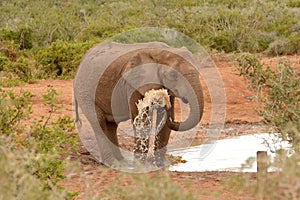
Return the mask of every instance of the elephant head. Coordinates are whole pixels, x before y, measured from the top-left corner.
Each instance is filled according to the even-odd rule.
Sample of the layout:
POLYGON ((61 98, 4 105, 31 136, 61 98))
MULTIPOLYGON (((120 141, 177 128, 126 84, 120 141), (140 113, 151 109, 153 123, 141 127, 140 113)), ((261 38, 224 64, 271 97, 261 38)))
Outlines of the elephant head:
POLYGON ((182 100, 183 103, 188 104, 190 108, 190 112, 188 116, 185 121, 181 122, 175 122, 172 117, 167 121, 168 125, 172 130, 179 131, 185 131, 190 129, 196 126, 199 122, 202 116, 204 103, 202 89, 199 79, 198 71, 192 67, 188 65, 188 62, 183 64, 179 64, 174 67, 164 68, 161 70, 160 74, 163 85, 169 90, 169 94, 174 97, 177 97, 182 100))
POLYGON ((144 95, 149 89, 159 89, 163 88, 168 89, 168 92, 173 99, 176 97, 182 100, 182 102, 189 105, 190 109, 189 115, 184 122, 174 122, 174 116, 169 116, 167 123, 170 129, 177 131, 186 131, 196 126, 199 122, 202 116, 204 104, 202 89, 199 79, 199 73, 193 63, 192 55, 185 48, 177 49, 145 49, 147 48, 132 52, 125 56, 132 58, 125 64, 125 67, 123 77, 128 85, 131 85, 133 91, 138 90, 140 94, 144 95), (129 75, 126 74, 127 71, 129 75))

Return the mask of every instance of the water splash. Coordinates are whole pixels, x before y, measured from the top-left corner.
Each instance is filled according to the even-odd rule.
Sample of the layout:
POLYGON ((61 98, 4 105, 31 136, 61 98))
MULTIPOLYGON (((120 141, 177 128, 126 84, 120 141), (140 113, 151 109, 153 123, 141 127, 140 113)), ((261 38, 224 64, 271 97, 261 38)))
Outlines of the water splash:
POLYGON ((166 109, 169 109, 171 106, 169 96, 166 89, 162 89, 156 90, 153 89, 145 93, 145 97, 138 101, 137 105, 138 111, 138 115, 134 118, 133 124, 135 131, 135 141, 134 152, 136 158, 143 162, 154 157, 154 144, 157 139, 157 135, 161 130, 165 124, 167 117, 166 109))

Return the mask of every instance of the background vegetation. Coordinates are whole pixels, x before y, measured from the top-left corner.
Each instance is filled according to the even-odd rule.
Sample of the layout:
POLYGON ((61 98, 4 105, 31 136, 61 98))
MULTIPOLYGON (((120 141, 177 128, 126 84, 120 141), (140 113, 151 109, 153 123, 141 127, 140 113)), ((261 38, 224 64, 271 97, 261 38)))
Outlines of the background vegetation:
POLYGON ((293 144, 295 151, 300 152, 300 82, 299 69, 294 68, 291 63, 286 62, 279 62, 276 67, 264 66, 261 64, 257 56, 243 53, 244 54, 237 55, 236 61, 238 62, 237 70, 246 80, 252 89, 256 91, 258 99, 263 103, 263 109, 257 111, 263 118, 263 122, 275 129, 281 138, 288 141, 293 144))
POLYGON ((243 190, 246 188, 252 188, 252 193, 262 199, 300 199, 300 78, 299 69, 295 69, 290 62, 279 62, 276 67, 264 66, 261 64, 258 57, 254 55, 246 53, 236 55, 237 66, 237 70, 245 79, 251 88, 256 91, 258 100, 262 102, 263 106, 262 110, 257 110, 258 114, 262 116, 265 124, 272 128, 276 135, 283 140, 289 142, 292 146, 292 154, 287 151, 281 150, 277 152, 273 166, 280 171, 269 176, 268 180, 264 182, 262 187, 258 187, 247 181, 250 178, 245 176, 234 178, 230 185, 237 188, 237 190, 243 190))
POLYGON ((68 157, 77 147, 78 137, 74 132, 73 120, 68 116, 53 118, 53 113, 57 112, 61 107, 57 106, 58 100, 58 95, 53 88, 48 88, 48 92, 43 95, 43 102, 49 109, 49 114, 33 120, 28 124, 31 112, 32 100, 33 95, 27 91, 23 91, 17 95, 10 90, 4 90, 0 88, 0 169, 0 199, 38 199, 42 198, 51 199, 69 199, 73 195, 57 185, 57 182, 65 178, 65 169, 70 163, 68 157))
MULTIPOLYGON (((147 27, 157 27, 174 29, 194 39, 208 50, 213 49, 225 52, 248 52, 255 53, 260 52, 271 55, 296 54, 300 48, 300 3, 296 0, 285 0, 281 1, 273 0, 231 0, 227 1, 211 0, 202 1, 190 0, 178 1, 172 0, 164 1, 160 0, 128 1, 104 0, 52 0, 48 1, 34 0, 1 0, 0 5, 0 73, 11 81, 2 81, 1 85, 9 85, 24 81, 28 82, 40 78, 72 78, 83 55, 92 46, 117 34, 134 28, 147 27)), ((141 33, 140 41, 152 39, 164 42, 164 35, 158 35, 141 33)), ((124 41, 124 38, 118 38, 118 41, 124 41)))

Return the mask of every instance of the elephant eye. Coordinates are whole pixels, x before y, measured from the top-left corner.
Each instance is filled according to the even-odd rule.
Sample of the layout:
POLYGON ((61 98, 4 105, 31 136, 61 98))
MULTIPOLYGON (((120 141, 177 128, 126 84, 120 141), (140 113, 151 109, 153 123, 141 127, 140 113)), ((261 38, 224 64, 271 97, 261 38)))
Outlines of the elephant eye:
POLYGON ((172 70, 169 74, 168 72, 167 79, 172 80, 172 81, 177 80, 177 75, 178 77, 177 72, 173 71, 172 70))

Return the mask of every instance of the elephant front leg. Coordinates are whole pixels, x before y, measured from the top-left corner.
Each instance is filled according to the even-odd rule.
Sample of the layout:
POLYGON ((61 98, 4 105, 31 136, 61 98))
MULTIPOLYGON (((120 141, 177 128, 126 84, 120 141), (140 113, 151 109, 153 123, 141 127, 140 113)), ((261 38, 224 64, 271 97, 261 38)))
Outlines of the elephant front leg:
POLYGON ((150 130, 149 131, 146 129, 138 130, 137 131, 135 127, 135 137, 134 152, 134 156, 135 160, 144 164, 146 162, 147 156, 149 150, 149 146, 150 130))
MULTIPOLYGON (((166 158, 167 146, 169 139, 171 131, 170 127, 168 126, 169 124, 165 122, 162 129, 157 133, 155 137, 154 148, 154 157, 156 166, 161 167, 165 166, 167 162, 166 158)), ((174 105, 175 98, 172 96, 170 96, 170 102, 172 106, 167 112, 167 116, 168 120, 170 118, 174 119, 175 114, 174 105)), ((160 123, 160 120, 159 120, 155 123, 160 123)))
POLYGON ((144 115, 139 115, 139 112, 136 104, 139 100, 143 99, 143 97, 139 92, 135 92, 131 97, 129 105, 130 107, 130 111, 132 122, 134 134, 135 139, 133 152, 134 154, 134 160, 138 162, 143 164, 146 161, 149 148, 150 128, 150 120, 148 115, 147 114, 147 110, 144 115))
POLYGON ((167 162, 166 158, 167 146, 169 139, 171 131, 166 124, 162 129, 156 136, 154 144, 154 157, 156 166, 161 167, 165 166, 167 162))

